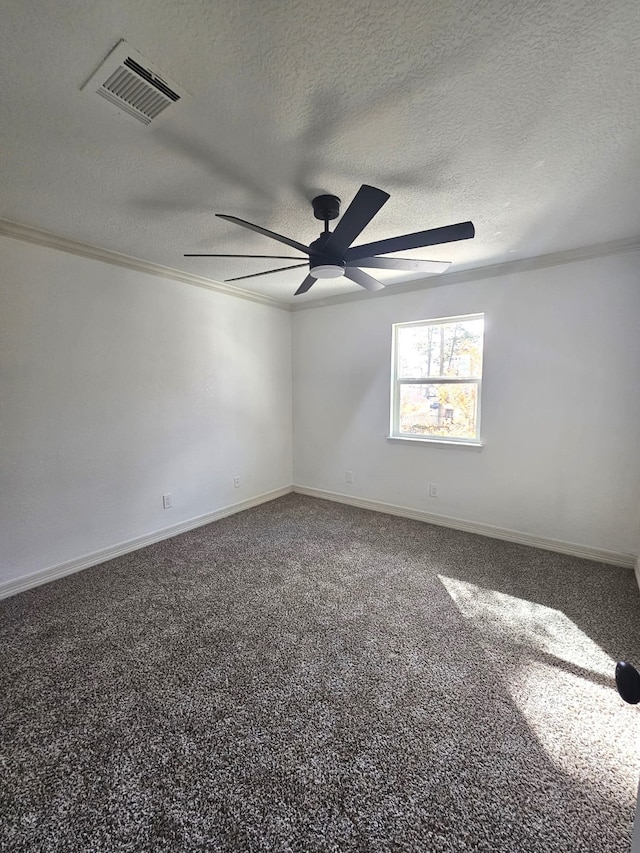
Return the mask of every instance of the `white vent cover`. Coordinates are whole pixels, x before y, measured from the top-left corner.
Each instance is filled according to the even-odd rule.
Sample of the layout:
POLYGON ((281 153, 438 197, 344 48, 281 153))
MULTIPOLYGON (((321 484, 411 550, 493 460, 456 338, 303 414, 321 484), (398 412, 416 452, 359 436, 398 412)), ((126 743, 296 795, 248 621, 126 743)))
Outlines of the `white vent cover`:
POLYGON ((148 125, 169 107, 178 103, 187 93, 163 75, 138 52, 133 49, 122 39, 110 53, 97 70, 82 87, 83 91, 100 96, 123 112, 148 125))

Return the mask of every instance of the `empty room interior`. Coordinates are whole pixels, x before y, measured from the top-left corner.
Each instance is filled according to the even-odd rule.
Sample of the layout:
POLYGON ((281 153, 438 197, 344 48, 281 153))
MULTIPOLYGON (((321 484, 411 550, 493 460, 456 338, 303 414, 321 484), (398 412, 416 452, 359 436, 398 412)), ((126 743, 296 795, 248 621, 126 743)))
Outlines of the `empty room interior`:
POLYGON ((640 852, 638 821, 640 660, 640 6, 635 0, 538 2, 231 0, 0 1, 0 613, 0 851, 375 851, 640 852))

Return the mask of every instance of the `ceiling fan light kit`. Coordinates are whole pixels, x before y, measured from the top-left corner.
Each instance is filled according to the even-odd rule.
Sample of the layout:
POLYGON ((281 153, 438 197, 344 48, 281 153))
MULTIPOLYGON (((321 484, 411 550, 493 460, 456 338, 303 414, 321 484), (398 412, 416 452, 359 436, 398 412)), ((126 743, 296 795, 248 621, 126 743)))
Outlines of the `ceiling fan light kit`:
MULTIPOLYGON (((476 230, 470 221, 392 238, 353 247, 352 244, 390 197, 388 192, 363 184, 333 231, 329 231, 329 222, 339 217, 341 200, 335 195, 326 194, 315 197, 312 202, 315 217, 324 222, 324 230, 316 240, 311 242, 308 246, 237 217, 224 214, 215 214, 220 218, 262 234, 301 252, 308 257, 309 273, 295 293, 299 295, 308 291, 317 279, 334 279, 344 276, 365 289, 375 292, 385 286, 361 268, 401 270, 431 274, 442 273, 451 263, 446 261, 378 257, 391 253, 473 238, 476 230)), ((238 277, 227 281, 256 277, 299 267, 301 264, 238 277)), ((245 255, 189 254, 190 257, 268 257, 245 255)), ((291 260, 307 261, 305 257, 292 256, 291 260)), ((284 256, 269 256, 275 258, 284 256)))
POLYGON ((319 264, 314 266, 310 261, 310 274, 317 279, 333 279, 341 277, 344 275, 346 267, 346 263, 338 264, 319 264))

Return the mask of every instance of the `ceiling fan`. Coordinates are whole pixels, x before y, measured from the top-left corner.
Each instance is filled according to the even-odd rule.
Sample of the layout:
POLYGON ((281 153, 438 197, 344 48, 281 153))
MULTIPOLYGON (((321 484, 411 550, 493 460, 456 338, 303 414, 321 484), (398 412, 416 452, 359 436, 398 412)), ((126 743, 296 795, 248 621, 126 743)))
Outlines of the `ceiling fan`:
POLYGON ((184 254, 185 257, 253 258, 299 260, 303 263, 228 279, 225 281, 236 281, 308 266, 309 273, 294 294, 299 295, 308 291, 317 279, 345 277, 369 291, 375 291, 385 287, 382 283, 367 273, 361 268, 399 270, 432 274, 443 272, 451 262, 378 257, 380 255, 473 238, 476 230, 471 222, 464 222, 356 246, 351 245, 390 197, 388 193, 368 185, 362 185, 333 231, 329 231, 329 222, 340 215, 340 198, 328 194, 316 196, 312 202, 315 217, 324 222, 324 230, 318 239, 306 245, 234 216, 220 214, 216 216, 269 237, 302 253, 309 257, 250 255, 209 254, 184 254))

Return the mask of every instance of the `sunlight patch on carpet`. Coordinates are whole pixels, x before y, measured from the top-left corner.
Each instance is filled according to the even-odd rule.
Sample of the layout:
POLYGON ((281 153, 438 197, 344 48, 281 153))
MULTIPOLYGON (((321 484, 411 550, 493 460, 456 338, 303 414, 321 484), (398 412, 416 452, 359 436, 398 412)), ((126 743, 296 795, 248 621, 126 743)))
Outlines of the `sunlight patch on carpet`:
POLYGON ((623 704, 614 689, 599 685, 546 663, 530 661, 522 663, 518 671, 511 674, 508 687, 513 698, 548 755, 557 766, 577 780, 599 786, 620 802, 633 804, 640 767, 638 763, 638 722, 635 710, 623 704))
POLYGON ((615 690, 614 677, 615 662, 563 612, 540 604, 439 574, 440 580, 463 616, 471 622, 478 633, 487 654, 516 704, 552 761, 576 780, 600 786, 622 803, 633 803, 639 773, 638 748, 640 733, 636 709, 625 706, 615 690))
POLYGON ((476 623, 482 623, 483 634, 494 633, 520 647, 548 655, 579 668, 607 677, 613 677, 615 662, 601 648, 561 611, 533 602, 493 590, 480 587, 468 582, 439 575, 441 581, 462 614, 476 623))

